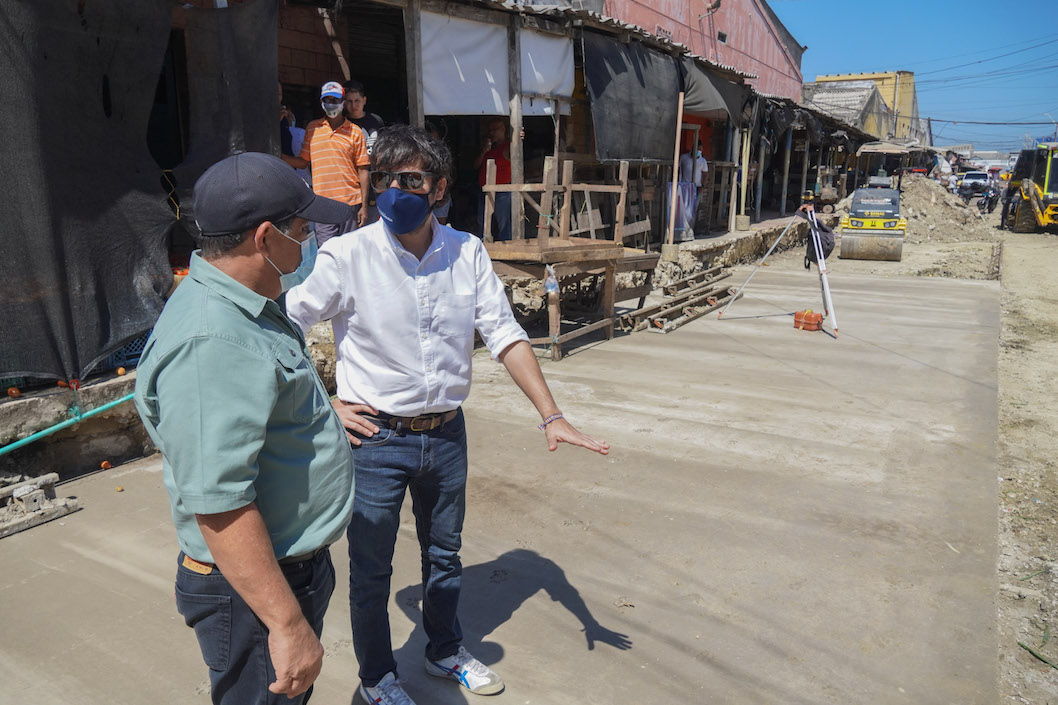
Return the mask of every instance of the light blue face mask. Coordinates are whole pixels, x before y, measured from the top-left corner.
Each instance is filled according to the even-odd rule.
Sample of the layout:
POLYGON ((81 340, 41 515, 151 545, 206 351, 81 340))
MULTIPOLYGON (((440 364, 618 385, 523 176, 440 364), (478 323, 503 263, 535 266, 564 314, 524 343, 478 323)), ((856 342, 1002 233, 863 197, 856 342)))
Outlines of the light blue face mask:
POLYGON ((279 281, 283 293, 305 281, 312 270, 315 262, 318 250, 315 233, 310 231, 309 235, 305 241, 300 242, 279 230, 272 227, 284 237, 300 245, 301 249, 301 262, 295 271, 284 274, 266 255, 266 259, 280 275, 279 281))

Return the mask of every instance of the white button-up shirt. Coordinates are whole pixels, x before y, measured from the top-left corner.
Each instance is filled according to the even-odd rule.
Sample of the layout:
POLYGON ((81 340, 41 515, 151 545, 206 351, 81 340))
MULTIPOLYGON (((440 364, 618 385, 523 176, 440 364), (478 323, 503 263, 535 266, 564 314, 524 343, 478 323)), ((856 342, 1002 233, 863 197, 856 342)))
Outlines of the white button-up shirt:
POLYGON ((313 271, 304 283, 286 293, 287 315, 306 331, 316 322, 331 319, 337 354, 337 394, 345 402, 366 404, 391 415, 408 416, 449 411, 461 405, 469 394, 475 328, 495 358, 513 343, 529 338, 516 320, 484 246, 477 237, 439 224, 433 219, 433 240, 421 261, 405 249, 380 220, 344 236, 332 238, 321 247, 313 271))

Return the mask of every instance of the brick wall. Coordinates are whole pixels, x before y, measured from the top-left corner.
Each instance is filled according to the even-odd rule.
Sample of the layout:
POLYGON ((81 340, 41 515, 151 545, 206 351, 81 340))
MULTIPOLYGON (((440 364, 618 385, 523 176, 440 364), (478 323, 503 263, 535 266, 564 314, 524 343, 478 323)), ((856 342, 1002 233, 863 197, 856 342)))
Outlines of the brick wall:
MULTIPOLYGON (((323 18, 315 7, 290 6, 283 4, 279 9, 278 49, 279 80, 286 85, 318 88, 329 80, 345 81, 331 42, 325 30, 323 18)), ((334 22, 337 39, 344 51, 347 46, 348 30, 347 20, 343 17, 334 22)), ((178 30, 185 26, 184 12, 181 6, 175 6, 173 12, 173 27, 178 30)), ((200 7, 213 8, 214 0, 190 0, 191 4, 200 7)), ((238 4, 243 0, 229 0, 230 5, 238 4)))

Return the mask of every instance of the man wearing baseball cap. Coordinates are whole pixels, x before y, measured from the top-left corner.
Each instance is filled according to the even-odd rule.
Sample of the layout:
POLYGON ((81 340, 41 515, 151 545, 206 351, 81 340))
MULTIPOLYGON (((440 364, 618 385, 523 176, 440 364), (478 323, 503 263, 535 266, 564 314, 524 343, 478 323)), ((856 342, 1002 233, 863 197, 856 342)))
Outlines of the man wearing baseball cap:
POLYGON ((295 168, 301 169, 312 166, 312 187, 315 193, 353 206, 352 216, 345 222, 338 224, 318 223, 316 229, 317 243, 321 245, 330 238, 356 229, 366 221, 366 211, 363 207, 367 200, 369 158, 364 133, 358 126, 346 119, 343 113, 344 101, 344 90, 341 84, 333 81, 324 84, 321 90, 321 104, 326 116, 310 122, 306 128, 302 149, 299 157, 283 156, 283 160, 295 168))
POLYGON ((201 249, 192 255, 189 274, 168 301, 145 348, 138 370, 135 403, 145 426, 163 456, 163 475, 180 548, 175 591, 177 610, 194 630, 210 675, 213 703, 306 703, 322 664, 323 648, 318 638, 335 579, 328 546, 343 535, 352 513, 353 469, 349 442, 306 350, 304 338, 275 300, 305 278, 314 265, 316 246, 310 223, 338 224, 349 220, 351 207, 315 194, 286 164, 271 155, 244 152, 213 165, 197 182, 192 196, 201 249))

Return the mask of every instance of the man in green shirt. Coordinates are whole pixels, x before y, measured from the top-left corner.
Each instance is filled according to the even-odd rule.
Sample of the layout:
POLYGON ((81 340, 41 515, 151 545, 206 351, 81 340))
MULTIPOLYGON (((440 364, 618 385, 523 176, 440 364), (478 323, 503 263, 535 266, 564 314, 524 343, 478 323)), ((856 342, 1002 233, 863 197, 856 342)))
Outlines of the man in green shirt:
POLYGON ((163 471, 180 548, 176 585, 176 606, 196 635, 210 675, 213 703, 306 703, 322 664, 321 624, 335 581, 328 546, 342 536, 351 517, 353 494, 352 454, 343 429, 311 361, 299 328, 289 320, 275 299, 306 276, 314 261, 316 243, 309 223, 342 223, 350 217, 350 206, 315 195, 283 161, 266 154, 244 153, 225 159, 209 169, 195 185, 193 199, 201 249, 192 256, 189 274, 167 303, 148 342, 138 369, 135 402, 146 428, 163 455, 163 471))

